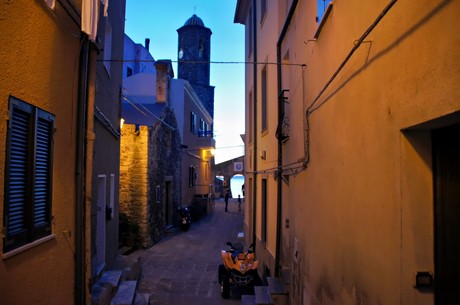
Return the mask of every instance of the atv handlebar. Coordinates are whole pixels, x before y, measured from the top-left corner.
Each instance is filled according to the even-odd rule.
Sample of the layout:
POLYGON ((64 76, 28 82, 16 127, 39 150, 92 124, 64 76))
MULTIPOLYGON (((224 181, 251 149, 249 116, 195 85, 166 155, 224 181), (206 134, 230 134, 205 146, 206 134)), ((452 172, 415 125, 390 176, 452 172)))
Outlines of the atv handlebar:
MULTIPOLYGON (((239 243, 226 242, 226 246, 227 244, 231 249, 226 252, 233 252, 237 251, 244 252, 243 249, 243 245, 239 243)), ((254 243, 250 243, 252 244, 247 248, 247 253, 252 253, 254 252, 254 248, 255 244, 254 243)))

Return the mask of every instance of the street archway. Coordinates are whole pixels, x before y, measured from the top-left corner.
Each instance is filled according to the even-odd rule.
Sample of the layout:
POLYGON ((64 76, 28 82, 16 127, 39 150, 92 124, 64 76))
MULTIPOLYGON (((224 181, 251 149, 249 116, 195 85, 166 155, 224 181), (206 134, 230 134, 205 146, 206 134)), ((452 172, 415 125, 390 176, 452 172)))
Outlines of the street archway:
POLYGON ((244 175, 244 156, 239 156, 241 157, 236 158, 214 165, 212 169, 212 172, 215 178, 215 193, 217 198, 224 197, 224 190, 231 188, 231 179, 236 175, 244 175))

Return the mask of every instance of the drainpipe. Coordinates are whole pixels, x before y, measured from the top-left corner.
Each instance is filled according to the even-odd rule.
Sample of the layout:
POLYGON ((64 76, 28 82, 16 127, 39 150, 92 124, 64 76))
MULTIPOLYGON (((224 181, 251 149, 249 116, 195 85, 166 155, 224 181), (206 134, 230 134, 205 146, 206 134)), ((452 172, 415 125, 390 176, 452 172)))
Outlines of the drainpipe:
POLYGON ((75 304, 80 305, 85 304, 86 287, 85 282, 86 277, 85 260, 86 255, 85 246, 86 242, 85 235, 85 229, 86 225, 85 218, 85 157, 86 153, 85 142, 86 120, 86 110, 88 91, 88 73, 89 53, 90 43, 87 35, 82 35, 82 39, 80 52, 79 75, 79 85, 76 134, 76 152, 75 193, 76 216, 75 223, 75 241, 76 245, 75 254, 75 304))
POLYGON ((280 261, 281 234, 282 216, 282 148, 283 140, 281 127, 284 119, 284 104, 282 84, 281 54, 282 44, 296 9, 299 0, 293 0, 292 2, 281 32, 277 44, 277 69, 278 91, 278 126, 277 130, 278 148, 278 159, 277 182, 277 221, 276 242, 275 265, 275 277, 279 277, 280 261))
MULTIPOLYGON (((257 194, 257 159, 258 155, 257 150, 257 97, 258 99, 257 82, 258 81, 257 74, 258 71, 257 66, 257 27, 256 0, 252 0, 252 15, 253 23, 252 21, 253 29, 253 41, 249 42, 253 44, 253 106, 253 141, 254 146, 253 159, 253 168, 254 168, 252 192, 253 199, 252 202, 253 209, 252 214, 253 217, 252 222, 252 241, 256 246, 256 224, 257 216, 256 218, 257 194)), ((258 248, 255 246, 254 251, 258 248)))
POLYGON ((77 113, 76 150, 76 170, 75 183, 76 195, 75 233, 76 243, 75 266, 75 304, 79 305, 90 304, 90 292, 88 289, 90 283, 88 275, 91 275, 91 256, 90 252, 91 246, 91 224, 89 220, 91 219, 92 165, 95 136, 94 131, 94 116, 95 94, 96 58, 98 50, 96 46, 90 42, 87 35, 83 35, 82 40, 80 53, 79 80, 79 87, 77 113))

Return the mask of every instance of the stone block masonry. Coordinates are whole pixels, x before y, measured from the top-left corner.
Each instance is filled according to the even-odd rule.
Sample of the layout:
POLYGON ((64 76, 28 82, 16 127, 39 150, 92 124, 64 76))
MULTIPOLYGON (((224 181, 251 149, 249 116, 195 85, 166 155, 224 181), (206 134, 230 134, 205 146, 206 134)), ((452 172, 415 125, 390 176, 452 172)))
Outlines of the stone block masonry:
POLYGON ((148 221, 150 217, 148 214, 149 189, 148 176, 148 150, 149 128, 145 126, 136 127, 135 125, 129 125, 125 124, 123 128, 120 147, 120 214, 125 214, 128 218, 130 223, 134 225, 137 229, 138 238, 143 247, 147 247, 152 244, 149 234, 148 221))

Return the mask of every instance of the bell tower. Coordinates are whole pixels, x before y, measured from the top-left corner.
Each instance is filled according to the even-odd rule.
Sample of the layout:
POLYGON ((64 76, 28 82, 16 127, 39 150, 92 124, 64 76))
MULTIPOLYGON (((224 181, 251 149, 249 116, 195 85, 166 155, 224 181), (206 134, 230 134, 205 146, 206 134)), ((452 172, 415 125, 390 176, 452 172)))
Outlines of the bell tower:
POLYGON ((210 29, 205 26, 201 19, 195 14, 188 19, 182 27, 177 30, 178 34, 178 78, 187 80, 194 89, 203 104, 211 116, 214 117, 214 87, 210 85, 210 40, 212 33, 210 29))

